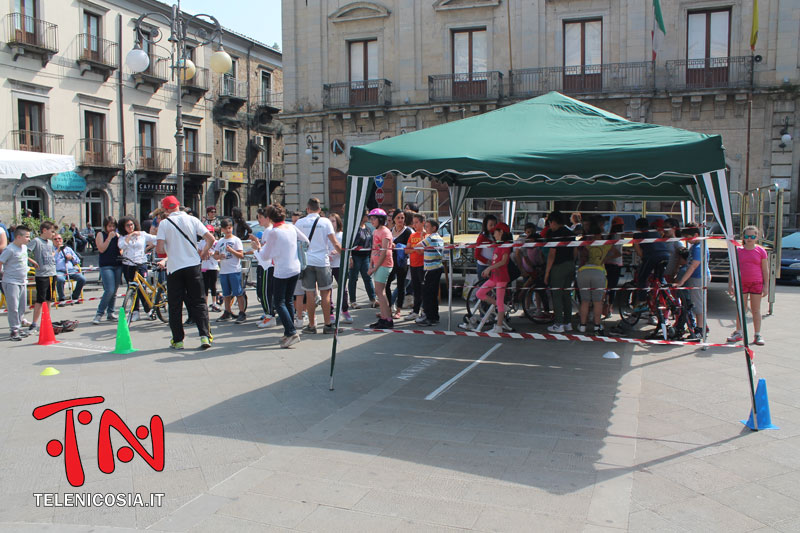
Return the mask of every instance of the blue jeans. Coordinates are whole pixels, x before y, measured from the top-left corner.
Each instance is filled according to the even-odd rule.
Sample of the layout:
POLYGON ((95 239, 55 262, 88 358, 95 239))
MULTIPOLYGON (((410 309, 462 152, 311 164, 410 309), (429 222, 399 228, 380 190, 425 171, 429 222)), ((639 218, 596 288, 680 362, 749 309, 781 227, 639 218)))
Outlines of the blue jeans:
POLYGON ((356 302, 356 285, 359 273, 364 282, 368 297, 372 302, 376 297, 372 279, 368 274, 370 256, 358 256, 352 253, 351 257, 353 260, 353 267, 348 274, 348 286, 350 301, 356 302))
POLYGON ((106 266, 100 267, 100 277, 103 287, 103 293, 96 314, 101 315, 107 312, 109 316, 115 311, 116 295, 120 282, 122 271, 122 265, 115 266, 106 266))
POLYGON ((294 291, 298 279, 298 275, 285 279, 274 277, 274 305, 284 329, 284 336, 288 337, 293 335, 297 332, 294 323, 294 318, 295 314, 293 300, 294 302, 294 291))
POLYGON ((56 283, 59 300, 64 300, 64 287, 68 278, 76 282, 71 296, 72 301, 80 298, 81 291, 87 281, 82 274, 75 270, 70 270, 69 273, 63 272, 57 272, 57 278, 56 283))

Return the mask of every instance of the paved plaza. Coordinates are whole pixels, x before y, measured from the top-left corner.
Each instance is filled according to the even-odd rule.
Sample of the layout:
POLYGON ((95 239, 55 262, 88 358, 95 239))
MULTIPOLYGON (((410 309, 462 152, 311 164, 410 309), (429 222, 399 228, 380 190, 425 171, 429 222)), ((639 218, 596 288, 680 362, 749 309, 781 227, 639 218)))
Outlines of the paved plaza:
MULTIPOLYGON (((195 330, 189 330, 186 351, 168 351, 169 327, 157 321, 132 324, 134 354, 114 355, 115 324, 91 325, 94 303, 58 309, 53 319, 76 318, 82 322, 77 331, 61 335, 57 346, 3 342, 0 394, 0 530, 7 531, 332 531, 725 531, 800 531, 800 362, 795 321, 800 302, 800 286, 779 286, 775 315, 765 319, 766 347, 755 347, 758 374, 767 379, 772 417, 779 431, 750 432, 739 421, 750 412, 745 357, 741 349, 669 347, 343 332, 335 372, 335 391, 329 391, 331 335, 305 336, 295 350, 278 349, 279 329, 257 330, 253 314, 247 324, 212 325, 214 347, 200 352, 195 330), (165 468, 157 473, 138 455, 106 475, 98 469, 98 425, 103 408, 113 409, 132 430, 157 414, 165 423, 165 468), (64 413, 37 422, 31 414, 35 407, 59 400, 103 395, 105 403, 88 408, 94 421, 76 429, 86 482, 81 488, 68 485, 63 456, 51 458, 44 447, 51 439, 64 439, 64 413), (164 493, 162 507, 37 507, 34 493, 101 493, 164 493), (445 391, 441 386, 491 350, 489 355, 445 391), (60 370, 57 376, 39 376, 46 366, 60 370), (622 356, 615 360, 601 357, 610 348, 622 356)), ((732 329, 734 306, 719 283, 710 292, 711 341, 722 341, 732 329)), ((375 319, 371 308, 354 311, 357 327, 375 319)), ((114 451, 126 442, 113 431, 114 451)))

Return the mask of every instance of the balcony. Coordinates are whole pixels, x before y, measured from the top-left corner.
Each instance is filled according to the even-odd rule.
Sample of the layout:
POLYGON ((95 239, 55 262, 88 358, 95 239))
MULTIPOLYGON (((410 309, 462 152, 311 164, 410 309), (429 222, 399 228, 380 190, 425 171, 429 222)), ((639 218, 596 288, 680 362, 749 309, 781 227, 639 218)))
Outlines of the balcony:
POLYGON ((274 182, 282 182, 284 178, 284 163, 278 163, 257 161, 251 168, 251 176, 253 180, 264 180, 274 182))
POLYGON ((654 62, 634 62, 632 63, 613 63, 597 65, 548 67, 512 70, 509 74, 509 90, 511 98, 528 98, 555 91, 570 95, 621 93, 638 93, 651 92, 655 89, 654 62))
POLYGON ((135 146, 135 170, 145 172, 160 174, 169 174, 172 170, 171 150, 167 149, 144 146, 135 146))
POLYGON ((339 109, 369 107, 379 107, 391 105, 391 81, 384 79, 369 80, 327 84, 323 85, 323 107, 327 109, 339 109))
POLYGON ((169 58, 152 55, 150 57, 150 64, 146 70, 132 75, 136 89, 141 85, 146 85, 152 87, 154 93, 165 83, 170 79, 169 58))
POLYGON ((58 51, 58 44, 57 25, 18 13, 11 13, 6 16, 7 42, 14 56, 15 62, 19 56, 27 53, 40 57, 43 67, 58 51))
POLYGON ((497 71, 431 75, 429 79, 429 102, 435 102, 497 101, 503 97, 502 85, 503 74, 497 71))
POLYGON ((215 119, 217 116, 228 117, 236 114, 239 110, 246 102, 248 98, 247 81, 238 80, 232 77, 226 75, 219 79, 218 96, 214 109, 215 119))
POLYGON ((274 114, 276 114, 283 110, 283 92, 278 92, 268 91, 266 92, 262 92, 257 105, 270 111, 274 114))
POLYGON ((13 130, 9 133, 12 140, 13 150, 57 154, 64 154, 63 150, 64 136, 40 131, 20 130, 13 130))
POLYGON ((184 153, 184 175, 191 177, 208 177, 212 175, 211 154, 188 151, 184 153))
POLYGON ((668 90, 687 90, 733 88, 746 88, 751 86, 753 69, 751 56, 740 56, 738 57, 728 57, 697 59, 674 60, 666 62, 668 90))
POLYGON ((94 35, 86 33, 78 34, 78 45, 79 49, 77 62, 81 71, 81 75, 88 71, 92 71, 100 73, 107 80, 111 73, 119 67, 118 58, 118 44, 112 41, 104 39, 94 35))
POLYGON ((82 138, 79 142, 79 157, 78 164, 82 167, 92 169, 119 169, 123 168, 122 143, 100 139, 86 138, 82 138))
POLYGON ((190 79, 183 82, 182 87, 182 96, 185 97, 187 96, 196 98, 198 101, 209 89, 209 71, 207 68, 197 67, 195 75, 190 79))

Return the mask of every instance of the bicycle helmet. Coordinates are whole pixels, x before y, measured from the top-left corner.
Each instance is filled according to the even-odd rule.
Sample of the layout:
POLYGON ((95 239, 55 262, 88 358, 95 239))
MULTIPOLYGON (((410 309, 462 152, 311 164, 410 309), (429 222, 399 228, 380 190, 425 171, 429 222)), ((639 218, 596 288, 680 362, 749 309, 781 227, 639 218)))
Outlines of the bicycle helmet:
POLYGON ((368 216, 382 216, 386 217, 387 215, 386 211, 380 208, 374 208, 376 209, 372 209, 369 213, 368 216))

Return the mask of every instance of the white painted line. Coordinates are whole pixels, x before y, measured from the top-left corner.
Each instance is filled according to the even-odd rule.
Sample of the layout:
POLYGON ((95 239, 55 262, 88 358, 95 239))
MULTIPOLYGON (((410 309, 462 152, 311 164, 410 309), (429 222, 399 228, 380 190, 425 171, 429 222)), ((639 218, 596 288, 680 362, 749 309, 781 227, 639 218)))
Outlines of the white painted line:
POLYGON ((100 353, 108 353, 114 350, 111 348, 105 350, 101 350, 93 348, 66 345, 63 341, 58 344, 48 345, 55 348, 78 350, 83 351, 88 351, 100 353))
POLYGON ((475 361, 456 375, 427 396, 426 396, 425 400, 433 400, 448 389, 473 368, 478 365, 503 344, 501 343, 497 343, 477 360, 475 361))

